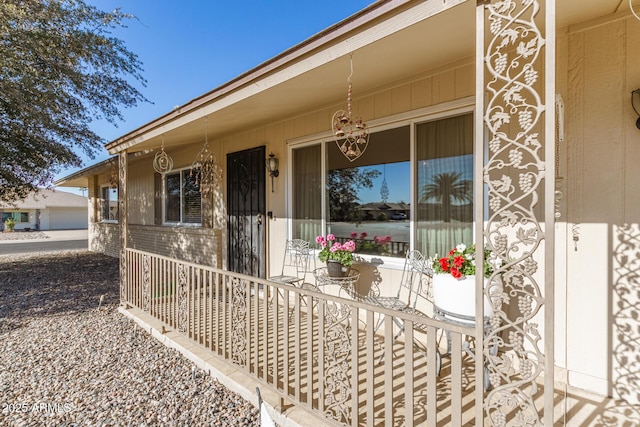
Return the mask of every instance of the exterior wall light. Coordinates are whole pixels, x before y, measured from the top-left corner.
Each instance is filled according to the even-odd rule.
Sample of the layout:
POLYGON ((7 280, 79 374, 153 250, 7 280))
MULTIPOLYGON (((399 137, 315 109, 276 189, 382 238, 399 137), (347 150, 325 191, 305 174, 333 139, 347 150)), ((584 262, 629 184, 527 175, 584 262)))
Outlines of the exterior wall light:
POLYGON ((275 155, 271 152, 266 160, 266 167, 270 177, 271 177, 272 191, 273 193, 274 191, 274 177, 278 177, 279 175, 279 159, 275 157, 275 155))
POLYGON ((639 130, 640 128, 640 113, 638 109, 635 104, 634 99, 636 95, 640 95, 640 89, 637 89, 631 92, 631 103, 632 107, 637 115, 638 115, 638 118, 636 122, 636 126, 639 130))

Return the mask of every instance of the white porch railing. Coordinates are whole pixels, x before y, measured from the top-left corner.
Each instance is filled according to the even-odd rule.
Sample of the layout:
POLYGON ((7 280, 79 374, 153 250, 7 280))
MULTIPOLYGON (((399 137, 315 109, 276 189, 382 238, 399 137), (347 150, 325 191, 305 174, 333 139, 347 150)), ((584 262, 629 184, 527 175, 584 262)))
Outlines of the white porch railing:
POLYGON ((304 290, 218 269, 175 260, 142 251, 126 249, 126 282, 124 294, 127 303, 145 312, 204 347, 221 359, 241 368, 254 377, 261 388, 269 387, 286 401, 308 408, 336 425, 366 426, 383 425, 390 426, 483 424, 482 406, 476 404, 476 387, 482 387, 482 372, 474 373, 475 364, 465 353, 465 337, 474 335, 474 328, 450 324, 419 316, 394 311, 325 293, 304 290), (441 371, 438 375, 436 359, 439 338, 444 328, 451 333, 452 350, 448 357, 443 357, 441 371), (404 334, 395 341, 394 317, 405 322, 404 334), (374 326, 381 315, 385 323, 374 336, 374 326), (427 352, 418 351, 418 344, 427 352))

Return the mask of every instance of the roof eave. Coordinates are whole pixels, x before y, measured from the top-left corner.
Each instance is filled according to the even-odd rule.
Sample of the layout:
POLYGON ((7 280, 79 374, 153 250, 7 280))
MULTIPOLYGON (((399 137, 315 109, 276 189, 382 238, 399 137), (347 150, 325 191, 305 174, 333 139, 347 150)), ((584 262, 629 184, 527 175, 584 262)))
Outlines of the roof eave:
MULTIPOLYGON (((105 145, 110 154, 115 154, 137 144, 136 139, 152 130, 189 113, 204 105, 211 103, 238 89, 254 82, 274 71, 303 57, 314 50, 331 45, 331 43, 349 33, 368 24, 386 14, 416 0, 380 0, 303 41, 220 86, 186 103, 105 145)), ((459 4, 470 0, 458 0, 459 4)))
POLYGON ((90 166, 54 181, 54 186, 69 187, 88 187, 88 177, 106 172, 113 166, 117 167, 117 157, 112 157, 103 161, 90 166))

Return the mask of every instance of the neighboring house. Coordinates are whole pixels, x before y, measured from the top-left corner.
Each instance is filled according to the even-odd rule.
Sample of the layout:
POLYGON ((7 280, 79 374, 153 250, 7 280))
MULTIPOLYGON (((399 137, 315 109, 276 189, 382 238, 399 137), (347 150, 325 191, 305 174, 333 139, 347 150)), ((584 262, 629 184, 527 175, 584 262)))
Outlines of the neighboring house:
MULTIPOLYGON (((177 280, 185 286, 203 279, 206 270, 244 284, 247 277, 265 278, 279 271, 286 239, 298 238, 313 242, 316 236, 332 232, 347 238, 356 224, 334 221, 335 209, 374 202, 383 191, 388 204, 406 202, 408 220, 357 224, 359 232, 375 226, 377 235, 406 233, 410 247, 430 256, 444 253, 458 243, 486 244, 503 257, 505 271, 518 272, 505 285, 493 318, 509 330, 499 337, 476 329, 475 340, 499 342, 500 356, 485 348, 493 390, 479 396, 498 426, 512 410, 519 412, 521 426, 533 424, 538 417, 553 417, 553 381, 632 404, 640 402, 640 367, 637 263, 640 246, 640 137, 632 92, 640 87, 640 61, 634 51, 640 43, 640 22, 620 0, 472 1, 458 0, 380 1, 231 81, 105 145, 119 164, 96 165, 57 183, 88 186, 92 208, 90 239, 103 245, 119 236, 123 303, 158 317, 159 296, 172 293, 177 280), (353 160, 334 138, 345 131, 331 126, 335 111, 347 109, 347 77, 351 75, 351 111, 365 120, 370 136, 363 154, 353 160), (106 210, 114 175, 119 178, 119 225, 106 210), (157 271, 170 260, 179 264, 158 291, 149 291, 157 271), (544 406, 531 407, 541 379, 545 378, 544 406), (269 152, 280 161, 278 173, 267 170, 269 152), (172 158, 172 170, 153 169, 166 155, 172 158), (401 182, 401 186, 384 185, 380 177, 401 182)), ((361 256, 359 283, 375 283, 381 295, 394 295, 403 268, 403 253, 396 256, 361 256)), ((286 400, 301 403, 302 396, 269 381, 270 368, 253 370, 286 400)), ((199 296, 186 292, 177 302, 188 308, 199 296)), ((246 355, 232 360, 239 364, 263 359, 246 355)), ((183 333, 191 321, 185 317, 175 328, 183 333)), ((242 322, 241 332, 250 334, 249 322, 242 322)))
POLYGON ((410 206, 404 203, 369 202, 358 207, 359 209, 367 219, 372 220, 404 219, 408 219, 410 208, 410 206))
POLYGON ((82 196, 63 191, 40 188, 37 194, 31 194, 24 199, 13 204, 0 203, 0 211, 2 215, 2 223, 0 227, 4 227, 4 221, 10 216, 16 221, 15 230, 53 230, 76 229, 88 229, 88 214, 89 205, 87 197, 82 196))
POLYGON ((59 180, 56 184, 60 186, 88 188, 88 211, 85 211, 85 228, 88 222, 88 247, 90 251, 105 253, 110 256, 118 257, 120 248, 119 239, 118 206, 118 192, 117 159, 110 158, 59 180))

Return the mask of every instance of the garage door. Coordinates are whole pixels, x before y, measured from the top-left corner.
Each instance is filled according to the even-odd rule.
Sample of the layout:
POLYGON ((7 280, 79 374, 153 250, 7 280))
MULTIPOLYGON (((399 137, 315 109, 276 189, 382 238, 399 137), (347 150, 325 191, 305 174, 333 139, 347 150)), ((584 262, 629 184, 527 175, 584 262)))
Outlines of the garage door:
POLYGON ((53 230, 70 229, 86 229, 88 226, 88 213, 86 208, 81 208, 77 209, 51 209, 49 213, 49 229, 53 230))

